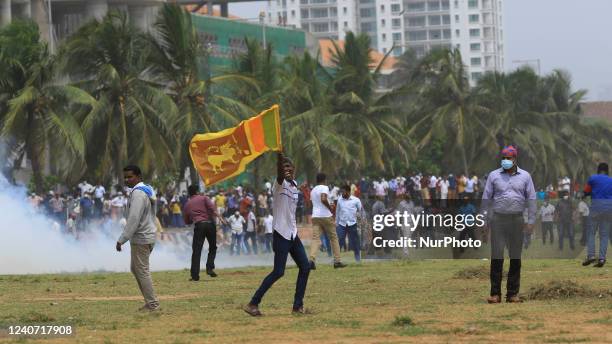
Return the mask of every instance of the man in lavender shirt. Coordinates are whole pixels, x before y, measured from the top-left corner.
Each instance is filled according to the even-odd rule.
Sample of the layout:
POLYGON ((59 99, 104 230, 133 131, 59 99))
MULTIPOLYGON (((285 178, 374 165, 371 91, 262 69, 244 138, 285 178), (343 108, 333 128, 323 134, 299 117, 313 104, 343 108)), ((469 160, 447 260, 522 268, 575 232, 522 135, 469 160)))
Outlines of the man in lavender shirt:
POLYGON ((486 212, 491 233, 491 259, 490 276, 491 286, 490 297, 486 300, 490 303, 501 303, 501 288, 504 257, 504 248, 507 247, 510 259, 510 266, 508 274, 506 300, 508 302, 521 302, 519 295, 522 245, 523 241, 523 231, 532 234, 536 213, 536 195, 534 185, 530 173, 517 167, 517 149, 513 146, 507 146, 501 152, 502 159, 501 163, 502 167, 489 173, 482 199, 482 209, 486 212), (528 213, 528 220, 525 226, 522 213, 527 207, 528 213))

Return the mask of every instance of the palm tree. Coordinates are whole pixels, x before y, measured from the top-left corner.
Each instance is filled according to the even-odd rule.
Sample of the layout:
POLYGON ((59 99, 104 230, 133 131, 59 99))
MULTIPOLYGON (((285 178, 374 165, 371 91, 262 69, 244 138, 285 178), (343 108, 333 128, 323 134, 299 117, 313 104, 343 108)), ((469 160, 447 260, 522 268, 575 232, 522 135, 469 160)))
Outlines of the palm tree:
POLYGON ((394 67, 391 77, 391 83, 395 89, 396 88, 407 85, 406 81, 410 79, 416 71, 420 60, 417 56, 414 50, 408 48, 397 60, 393 67, 394 67))
POLYGON ((296 167, 311 178, 319 171, 325 168, 331 173, 336 173, 344 165, 350 163, 352 156, 351 152, 358 150, 354 142, 341 136, 330 115, 331 111, 329 96, 332 78, 319 63, 317 59, 306 52, 300 56, 290 56, 285 59, 285 67, 281 74, 281 79, 284 86, 281 91, 282 106, 284 116, 282 128, 282 132, 285 148, 293 157, 296 163, 296 167))
MULTIPOLYGON (((266 109, 275 104, 279 104, 282 102, 280 77, 281 69, 274 55, 274 48, 270 43, 263 47, 259 41, 245 37, 245 52, 236 56, 232 68, 232 73, 238 74, 255 81, 257 86, 255 90, 250 84, 239 85, 234 91, 235 99, 255 110, 253 114, 266 109)), ((260 171, 264 170, 268 171, 272 169, 274 161, 271 155, 266 154, 261 157, 253 161, 249 167, 252 173, 254 185, 259 185, 261 175, 260 171)), ((287 113, 284 108, 281 107, 280 113, 282 122, 287 113)))
POLYGON ((150 79, 147 62, 151 47, 144 34, 129 24, 126 15, 121 12, 112 11, 100 21, 94 20, 83 26, 67 41, 62 50, 66 73, 76 85, 88 91, 96 98, 97 102, 91 111, 81 113, 80 120, 81 126, 87 138, 87 164, 96 170, 91 174, 97 178, 104 178, 107 182, 114 175, 122 182, 122 166, 130 162, 139 164, 148 174, 173 168, 173 148, 176 141, 170 124, 177 115, 177 108, 171 98, 165 94, 161 86, 150 79))
POLYGON ((333 76, 330 102, 332 122, 341 138, 357 149, 352 152, 353 159, 349 163, 353 172, 360 169, 373 168, 379 171, 384 171, 386 166, 393 167, 382 163, 398 157, 405 165, 408 161, 410 142, 405 138, 405 134, 401 129, 404 123, 401 114, 393 113, 389 97, 375 95, 376 82, 380 74, 380 70, 387 56, 385 56, 379 64, 374 66, 371 55, 370 40, 369 36, 362 34, 357 36, 350 31, 345 38, 344 48, 335 43, 332 53, 332 59, 334 66, 331 72, 333 76))
POLYGON ((575 178, 586 176, 596 156, 608 153, 610 145, 600 141, 601 136, 594 136, 593 133, 601 133, 604 128, 586 124, 579 114, 579 105, 585 94, 585 90, 571 91, 571 80, 567 73, 558 70, 542 78, 529 68, 521 68, 509 74, 499 73, 488 73, 482 78, 474 91, 478 98, 478 102, 491 111, 485 120, 488 126, 495 136, 496 140, 491 140, 484 136, 481 147, 481 154, 494 154, 494 148, 510 143, 516 144, 521 152, 521 165, 527 167, 534 175, 537 182, 547 183, 565 175, 575 178))
POLYGON ((55 153, 55 157, 63 160, 65 166, 82 165, 84 156, 85 144, 81 130, 71 113, 67 110, 70 104, 95 105, 94 99, 85 92, 75 87, 57 83, 57 66, 56 59, 50 55, 46 45, 40 42, 37 26, 33 23, 25 23, 13 22, 1 35, 7 39, 7 35, 16 34, 12 43, 17 45, 3 45, 0 54, 3 58, 2 69, 7 73, 0 83, 3 89, 6 111, 0 136, 10 137, 22 146, 32 164, 33 179, 37 192, 43 192, 43 169, 48 154, 55 153))
POLYGON ((156 76, 157 81, 166 85, 166 92, 172 97, 178 109, 178 115, 172 120, 171 127, 178 137, 176 150, 179 157, 179 171, 184 171, 189 166, 192 183, 198 183, 199 177, 190 159, 188 147, 191 138, 197 133, 205 133, 222 129, 224 124, 235 124, 242 118, 256 112, 252 108, 231 97, 234 89, 239 86, 251 87, 256 90, 256 84, 252 78, 238 74, 229 73, 212 77, 208 75, 202 77, 200 66, 209 58, 210 51, 205 51, 201 44, 194 27, 189 12, 174 4, 164 4, 160 11, 158 19, 155 25, 156 31, 149 38, 153 50, 150 56, 151 74, 156 76))
POLYGON ((487 109, 479 104, 471 92, 461 54, 458 49, 452 50, 443 49, 434 51, 422 59, 412 78, 409 82, 414 93, 414 98, 418 100, 410 113, 411 128, 408 134, 417 141, 417 152, 428 144, 434 139, 441 139, 445 144, 444 151, 446 152, 443 163, 451 170, 462 170, 465 174, 469 173, 470 165, 476 158, 477 147, 481 141, 483 136, 491 136, 491 132, 483 122, 481 116, 486 113, 487 109))

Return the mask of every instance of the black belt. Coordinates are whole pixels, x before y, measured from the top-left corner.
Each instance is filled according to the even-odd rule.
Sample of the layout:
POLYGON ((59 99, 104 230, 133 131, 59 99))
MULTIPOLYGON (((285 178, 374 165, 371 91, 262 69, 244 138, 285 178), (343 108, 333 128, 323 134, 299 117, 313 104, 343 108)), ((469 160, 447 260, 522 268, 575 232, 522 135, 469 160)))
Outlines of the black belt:
POLYGON ((200 221, 195 223, 195 225, 200 224, 210 224, 213 222, 209 220, 204 220, 206 221, 200 221))

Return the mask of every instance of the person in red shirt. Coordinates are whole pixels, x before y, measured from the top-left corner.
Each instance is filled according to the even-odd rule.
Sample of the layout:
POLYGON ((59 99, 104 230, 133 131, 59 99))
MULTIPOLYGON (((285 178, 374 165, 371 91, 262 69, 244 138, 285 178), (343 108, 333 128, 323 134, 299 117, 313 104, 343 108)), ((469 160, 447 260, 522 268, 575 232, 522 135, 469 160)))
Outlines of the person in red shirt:
POLYGON ((246 197, 243 197, 239 204, 239 211, 242 216, 246 219, 248 216, 249 210, 248 210, 252 205, 252 201, 250 197, 248 196, 244 196, 246 197))
POLYGON ((224 218, 218 215, 216 206, 207 196, 199 194, 199 185, 192 184, 188 187, 189 199, 185 205, 183 211, 183 215, 185 224, 194 224, 194 232, 192 245, 191 274, 191 281, 199 281, 201 254, 205 238, 208 241, 209 249, 206 266, 206 271, 209 276, 216 277, 217 275, 214 271, 215 266, 214 262, 216 255, 217 246, 216 241, 216 225, 215 221, 218 217, 222 223, 226 223, 224 218))

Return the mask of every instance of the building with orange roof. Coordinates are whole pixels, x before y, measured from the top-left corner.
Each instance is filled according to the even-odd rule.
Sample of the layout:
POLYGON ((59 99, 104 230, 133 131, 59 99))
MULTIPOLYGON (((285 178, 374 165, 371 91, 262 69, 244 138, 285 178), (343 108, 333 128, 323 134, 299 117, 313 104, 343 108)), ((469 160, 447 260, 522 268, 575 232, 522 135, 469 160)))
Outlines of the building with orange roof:
MULTIPOLYGON (((382 61, 378 83, 377 92, 385 92, 390 90, 390 79, 391 75, 395 69, 395 65, 397 61, 395 57, 388 55, 385 59, 385 55, 375 50, 371 50, 370 54, 371 62, 370 68, 373 70, 378 67, 382 61)), ((334 41, 330 39, 319 39, 319 61, 324 68, 334 68, 333 55, 336 46, 340 49, 344 49, 344 41, 340 40, 338 41, 334 41)))

